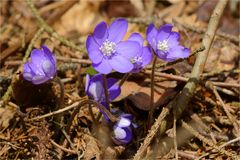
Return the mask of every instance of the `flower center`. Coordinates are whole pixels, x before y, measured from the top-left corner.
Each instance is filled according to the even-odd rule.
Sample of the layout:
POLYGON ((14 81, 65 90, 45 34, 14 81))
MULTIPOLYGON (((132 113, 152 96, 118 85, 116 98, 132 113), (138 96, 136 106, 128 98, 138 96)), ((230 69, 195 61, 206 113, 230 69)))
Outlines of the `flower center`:
POLYGON ((136 64, 134 63, 141 64, 142 62, 142 57, 140 56, 136 56, 130 60, 132 62, 130 63, 136 64))
POLYGON ((158 50, 167 51, 168 49, 168 44, 166 40, 161 41, 163 42, 159 41, 158 40, 157 48, 158 50))
POLYGON ((102 45, 99 49, 102 51, 103 55, 107 57, 111 57, 116 51, 116 43, 112 42, 107 39, 107 40, 104 41, 102 45))

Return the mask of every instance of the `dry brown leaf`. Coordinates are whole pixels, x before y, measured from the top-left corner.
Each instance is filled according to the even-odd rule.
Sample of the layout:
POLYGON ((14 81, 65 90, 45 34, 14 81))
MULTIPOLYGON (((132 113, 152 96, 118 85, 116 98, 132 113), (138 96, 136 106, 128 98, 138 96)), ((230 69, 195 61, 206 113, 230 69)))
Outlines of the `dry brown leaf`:
POLYGON ((86 34, 90 32, 96 24, 102 20, 103 20, 103 18, 99 12, 99 8, 102 1, 89 1, 83 0, 85 1, 81 1, 73 6, 72 8, 61 17, 61 21, 55 25, 55 27, 58 32, 59 33, 64 35, 72 31, 77 31, 82 34, 86 34))
MULTIPOLYGON (((126 81, 121 88, 121 92, 120 96, 114 101, 118 101, 121 100, 125 98, 129 99, 137 108, 144 110, 149 110, 150 108, 150 88, 148 87, 141 86, 138 84, 134 82, 132 82, 126 81)), ((153 88, 155 88, 154 97, 154 104, 156 108, 158 106, 160 102, 158 101, 161 99, 161 95, 164 93, 166 88, 171 88, 176 86, 174 85, 176 85, 174 81, 166 81, 159 83, 153 88), (160 86, 164 86, 165 87, 160 87, 160 86)))
POLYGON ((215 48, 211 48, 210 51, 205 67, 205 71, 209 72, 220 71, 226 70, 230 70, 234 68, 235 64, 234 60, 239 56, 239 54, 233 47, 229 46, 224 46, 223 48, 219 49, 216 47, 219 47, 217 43, 215 47, 215 48))
POLYGON ((10 106, 8 106, 4 108, 0 108, 0 130, 3 129, 7 128, 9 125, 10 120, 13 118, 16 112, 16 109, 10 106))
POLYGON ((89 135, 85 134, 84 135, 83 137, 85 142, 86 142, 86 146, 84 154, 84 159, 89 160, 93 159, 100 160, 101 158, 100 159, 101 155, 101 152, 99 146, 97 142, 97 141, 98 140, 93 137, 89 135))

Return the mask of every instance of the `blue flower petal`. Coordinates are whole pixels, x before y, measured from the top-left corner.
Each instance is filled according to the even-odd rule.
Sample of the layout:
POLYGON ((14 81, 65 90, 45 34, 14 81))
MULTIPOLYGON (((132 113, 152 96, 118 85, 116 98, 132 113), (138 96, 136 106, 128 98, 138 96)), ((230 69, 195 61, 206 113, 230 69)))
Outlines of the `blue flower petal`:
POLYGON ((128 41, 119 42, 117 45, 116 52, 120 54, 124 57, 130 59, 136 56, 136 55, 141 53, 141 46, 137 43, 139 42, 131 41, 128 40, 128 41))
POLYGON ((103 55, 99 48, 101 47, 97 44, 97 43, 92 36, 88 36, 86 43, 86 47, 88 52, 88 55, 91 61, 96 64, 102 61, 103 57, 103 55))
POLYGON ((143 66, 147 65, 151 62, 152 58, 152 53, 150 48, 148 47, 143 47, 142 58, 142 62, 143 60, 142 65, 143 66))
POLYGON ((98 24, 95 28, 93 35, 94 38, 99 45, 100 47, 104 41, 108 38, 108 33, 107 24, 104 22, 102 22, 98 24))
POLYGON ((131 36, 127 39, 130 41, 134 41, 138 42, 140 46, 143 46, 144 40, 142 36, 138 33, 135 33, 131 34, 131 36))
POLYGON ((130 60, 120 55, 116 55, 112 57, 112 58, 108 60, 109 62, 109 63, 113 69, 121 73, 125 73, 129 72, 133 69, 133 65, 130 61, 130 60))
POLYGON ((105 74, 109 74, 111 72, 112 68, 112 67, 109 63, 107 59, 103 58, 102 61, 97 64, 93 63, 92 65, 94 68, 96 70, 100 73, 105 74))
POLYGON ((157 46, 156 42, 156 38, 158 31, 153 24, 150 24, 147 29, 146 34, 146 38, 148 42, 155 51, 157 46))
POLYGON ((160 41, 162 42, 163 40, 167 40, 170 35, 172 32, 171 31, 173 27, 171 24, 168 24, 161 26, 157 35, 156 38, 157 44, 159 40, 160 41))
POLYGON ((117 43, 121 41, 124 37, 127 31, 128 26, 128 22, 124 19, 123 18, 119 18, 117 19, 111 23, 111 26, 110 24, 108 32, 109 34, 108 39, 113 42, 117 43))

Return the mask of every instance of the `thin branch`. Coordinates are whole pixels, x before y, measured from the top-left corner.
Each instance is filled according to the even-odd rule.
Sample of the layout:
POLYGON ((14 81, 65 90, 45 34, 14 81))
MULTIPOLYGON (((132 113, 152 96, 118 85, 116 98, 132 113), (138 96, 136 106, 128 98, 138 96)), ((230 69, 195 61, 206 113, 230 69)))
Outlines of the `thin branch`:
POLYGON ((231 140, 227 142, 220 146, 219 147, 219 148, 223 148, 229 145, 238 141, 240 141, 240 137, 238 137, 236 138, 231 140))
POLYGON ((63 147, 55 142, 51 139, 50 138, 50 142, 56 147, 68 153, 75 154, 77 154, 77 152, 73 150, 68 149, 64 147, 63 147))

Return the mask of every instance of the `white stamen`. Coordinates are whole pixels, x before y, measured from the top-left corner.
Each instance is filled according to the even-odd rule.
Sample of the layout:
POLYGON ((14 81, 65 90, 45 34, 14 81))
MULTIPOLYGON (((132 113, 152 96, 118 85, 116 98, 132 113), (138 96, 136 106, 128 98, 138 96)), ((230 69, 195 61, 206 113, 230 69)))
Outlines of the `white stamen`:
POLYGON ((157 48, 158 50, 167 51, 168 49, 168 44, 166 40, 161 41, 163 42, 159 41, 158 40, 157 48))
POLYGON ((136 56, 130 60, 132 64, 133 62, 133 64, 136 63, 142 63, 142 57, 140 56, 136 56))
POLYGON ((112 42, 107 39, 107 40, 103 42, 102 46, 99 48, 102 52, 104 56, 111 57, 116 51, 116 43, 112 42))

